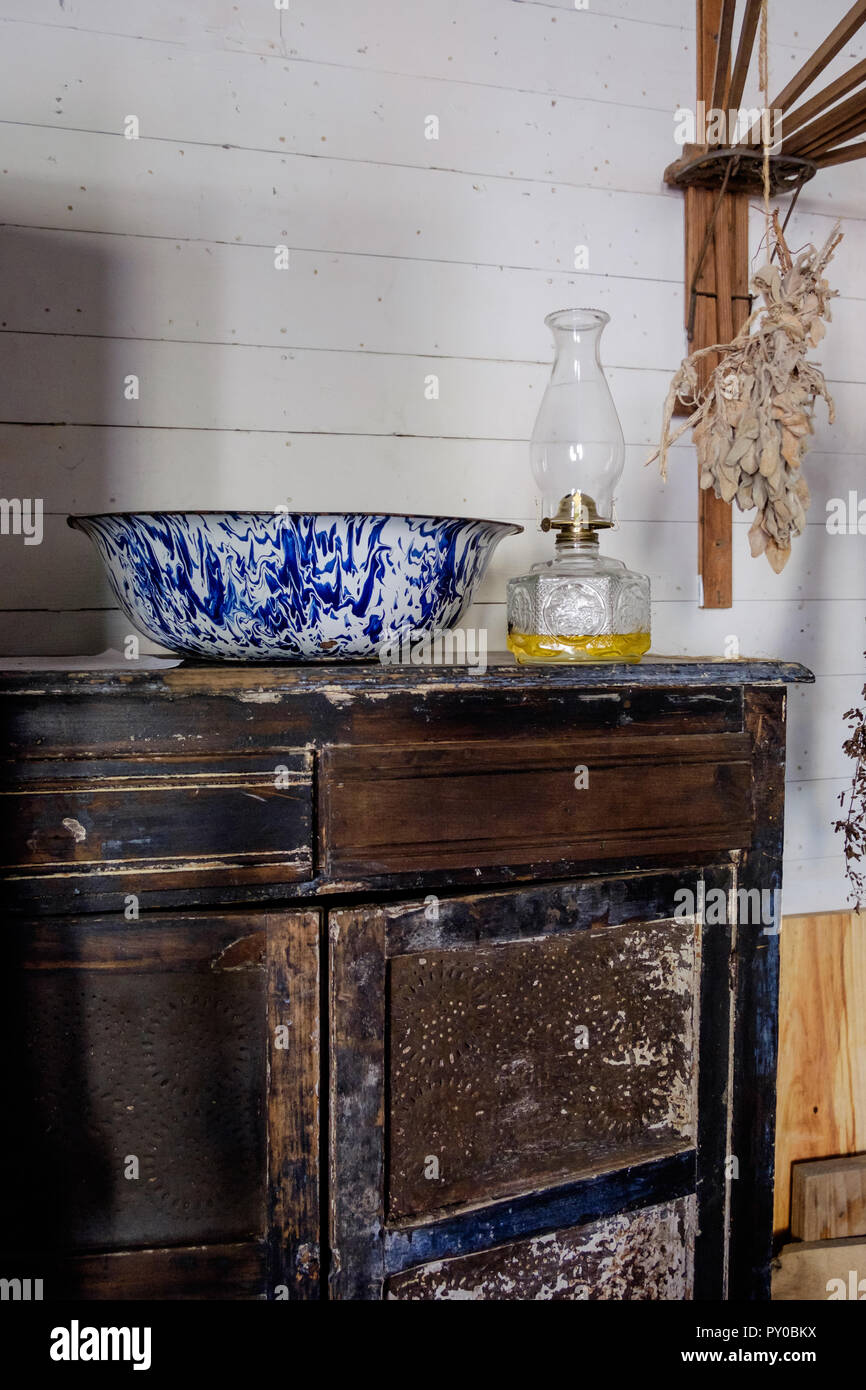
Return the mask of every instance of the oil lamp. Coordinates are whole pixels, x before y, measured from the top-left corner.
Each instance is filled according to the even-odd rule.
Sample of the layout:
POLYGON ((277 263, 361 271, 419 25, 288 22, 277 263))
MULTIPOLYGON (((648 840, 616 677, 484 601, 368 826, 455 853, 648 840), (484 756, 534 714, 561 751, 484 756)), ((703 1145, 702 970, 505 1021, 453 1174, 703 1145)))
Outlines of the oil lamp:
POLYGON ((650 587, 648 577, 629 571, 621 561, 600 554, 599 532, 614 525, 613 492, 624 465, 624 442, 622 429, 599 357, 599 341, 610 315, 596 309, 568 309, 552 313, 544 319, 555 339, 555 359, 531 439, 532 472, 543 498, 541 530, 557 532, 553 559, 534 565, 530 573, 508 581, 508 645, 520 662, 637 661, 650 647, 650 587))

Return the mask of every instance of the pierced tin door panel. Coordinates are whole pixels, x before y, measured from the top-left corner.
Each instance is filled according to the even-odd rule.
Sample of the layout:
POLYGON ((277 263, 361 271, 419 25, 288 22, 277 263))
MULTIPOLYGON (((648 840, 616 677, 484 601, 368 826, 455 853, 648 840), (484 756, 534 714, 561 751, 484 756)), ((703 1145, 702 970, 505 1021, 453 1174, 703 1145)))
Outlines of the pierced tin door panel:
POLYGON ((16 1140, 3 1151, 5 1207, 2 1220, 7 1262, 34 1261, 48 1297, 173 1297, 176 1282, 186 1296, 265 1298, 285 1284, 284 1296, 312 1296, 316 1287, 318 943, 319 916, 314 912, 152 915, 131 923, 103 917, 8 925, 3 1020, 7 1061, 4 1111, 16 1140))
MULTIPOLYGON (((633 1236, 635 1283, 642 1268, 647 1297, 692 1296, 700 1112, 698 1087, 704 942, 696 918, 673 916, 679 877, 647 873, 613 882, 590 882, 331 913, 331 1293, 340 1298, 498 1297, 523 1255, 524 1298, 548 1297, 553 1247, 566 1270, 557 1297, 616 1297, 617 1284, 591 1254, 621 1235, 623 1257, 633 1236), (682 1240, 671 1283, 649 1278, 650 1210, 664 1206, 665 1243, 675 1226, 682 1240)), ((710 945, 710 967, 725 992, 728 940, 722 927, 710 945)), ((725 1098, 719 1055, 707 1063, 710 1111, 725 1098)), ((706 1240, 718 1244, 720 1228, 707 1184, 706 1240)), ((721 1178, 722 1150, 710 1145, 706 1155, 721 1178)))
POLYGON ((401 954, 390 961, 388 1214, 395 1219, 524 1189, 564 1174, 590 1173, 627 1154, 631 1158, 690 1145, 694 1136, 694 1049, 697 943, 692 921, 595 928, 530 940, 401 954))

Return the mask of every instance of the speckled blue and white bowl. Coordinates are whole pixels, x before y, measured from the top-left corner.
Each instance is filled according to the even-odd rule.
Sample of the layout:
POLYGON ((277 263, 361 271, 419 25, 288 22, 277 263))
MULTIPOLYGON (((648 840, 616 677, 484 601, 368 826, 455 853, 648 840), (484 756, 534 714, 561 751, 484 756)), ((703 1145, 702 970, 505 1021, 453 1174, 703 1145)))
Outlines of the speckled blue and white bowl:
POLYGON ((459 622, 499 540, 522 529, 516 525, 484 520, 375 514, 232 512, 156 512, 70 516, 68 524, 85 532, 97 546, 120 607, 139 631, 175 652, 200 659, 259 661, 369 658, 400 633, 452 628, 459 622))

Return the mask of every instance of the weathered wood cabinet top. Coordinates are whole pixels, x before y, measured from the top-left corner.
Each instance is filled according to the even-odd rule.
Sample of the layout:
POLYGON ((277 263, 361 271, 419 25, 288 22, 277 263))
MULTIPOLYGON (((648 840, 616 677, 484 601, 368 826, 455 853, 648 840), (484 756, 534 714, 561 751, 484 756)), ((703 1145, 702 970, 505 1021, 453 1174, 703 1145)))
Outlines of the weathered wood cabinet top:
POLYGON ((518 667, 506 656, 481 673, 461 668, 179 666, 158 671, 0 673, 0 722, 4 731, 2 899, 7 920, 7 1053, 15 1059, 5 1104, 22 1142, 4 1155, 5 1239, 16 1260, 38 1275, 50 1255, 57 1296, 268 1297, 400 1298, 704 1298, 768 1296, 778 948, 773 919, 742 914, 781 887, 785 686, 812 676, 786 663, 646 659, 640 666, 518 667), (27 1223, 60 1144, 66 1177, 48 1219, 27 1223), (329 1214, 320 1213, 320 1165, 328 1164, 329 1214), (117 1166, 131 1155, 141 1160, 140 1183, 117 1166), (719 919, 702 910, 711 897, 727 906, 719 919))
POLYGON ((646 659, 640 666, 522 667, 502 656, 482 674, 462 668, 383 668, 376 663, 290 667, 183 665, 158 672, 0 673, 0 716, 7 752, 4 806, 8 905, 44 910, 116 908, 133 892, 148 906, 251 901, 372 889, 528 878, 605 861, 612 867, 675 861, 684 853, 745 848, 755 831, 747 693, 783 696, 784 683, 812 679, 804 668, 784 663, 646 659), (585 795, 574 796, 577 766, 588 768, 585 795))

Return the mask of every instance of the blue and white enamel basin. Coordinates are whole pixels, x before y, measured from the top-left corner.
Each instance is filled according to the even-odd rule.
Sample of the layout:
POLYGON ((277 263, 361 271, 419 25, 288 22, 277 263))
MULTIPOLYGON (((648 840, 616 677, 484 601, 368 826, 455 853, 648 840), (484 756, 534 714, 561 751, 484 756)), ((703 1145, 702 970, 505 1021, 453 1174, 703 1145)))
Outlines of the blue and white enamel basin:
POLYGON ((98 548, 120 607, 141 633, 175 652, 200 659, 260 661, 371 657, 399 634, 451 628, 459 622, 499 540, 522 529, 517 525, 485 520, 358 513, 208 512, 107 513, 67 518, 70 525, 84 531, 98 548))

